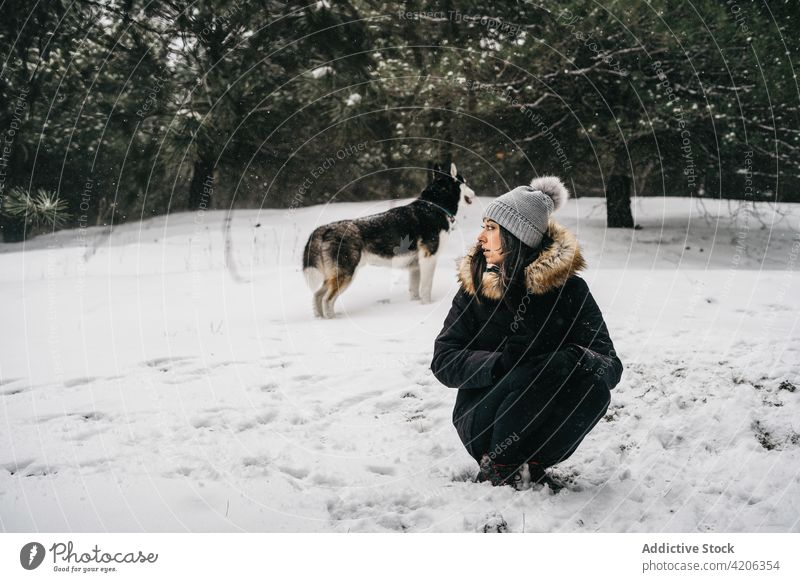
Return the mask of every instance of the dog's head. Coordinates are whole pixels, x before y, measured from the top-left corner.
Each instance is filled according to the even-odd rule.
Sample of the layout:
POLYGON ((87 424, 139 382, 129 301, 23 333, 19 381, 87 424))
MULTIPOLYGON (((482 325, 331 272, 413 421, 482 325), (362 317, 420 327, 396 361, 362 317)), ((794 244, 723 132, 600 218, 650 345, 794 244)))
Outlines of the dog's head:
POLYGON ((459 174, 455 164, 448 161, 441 165, 437 163, 429 164, 429 182, 422 196, 427 199, 438 203, 449 210, 455 213, 461 200, 467 204, 471 204, 475 195, 474 191, 468 186, 464 177, 459 174))

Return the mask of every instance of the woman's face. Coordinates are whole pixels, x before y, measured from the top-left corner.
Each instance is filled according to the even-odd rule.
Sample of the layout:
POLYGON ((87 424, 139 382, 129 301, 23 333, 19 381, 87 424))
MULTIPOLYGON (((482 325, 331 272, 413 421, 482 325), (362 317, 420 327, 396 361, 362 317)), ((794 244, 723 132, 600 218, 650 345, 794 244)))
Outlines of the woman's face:
POLYGON ((483 251, 483 254, 488 264, 494 264, 499 265, 503 260, 501 245, 500 226, 494 221, 490 219, 484 219, 482 228, 477 238, 477 241, 483 251))

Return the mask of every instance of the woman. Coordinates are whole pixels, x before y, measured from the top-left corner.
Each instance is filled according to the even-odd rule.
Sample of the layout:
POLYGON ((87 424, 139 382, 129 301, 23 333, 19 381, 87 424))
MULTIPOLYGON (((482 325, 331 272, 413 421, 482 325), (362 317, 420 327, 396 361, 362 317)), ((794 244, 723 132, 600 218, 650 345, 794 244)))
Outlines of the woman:
POLYGON ((610 392, 620 381, 623 365, 617 356, 599 308, 584 281, 575 274, 586 266, 574 235, 550 219, 550 214, 563 204, 569 192, 557 177, 542 177, 502 195, 489 204, 484 213, 483 226, 476 243, 461 261, 458 273, 460 287, 435 343, 431 369, 436 378, 448 387, 459 388, 452 419, 459 436, 470 455, 478 461, 480 469, 476 480, 525 488, 529 480, 556 486, 544 469, 567 459, 604 415, 610 402, 610 392))

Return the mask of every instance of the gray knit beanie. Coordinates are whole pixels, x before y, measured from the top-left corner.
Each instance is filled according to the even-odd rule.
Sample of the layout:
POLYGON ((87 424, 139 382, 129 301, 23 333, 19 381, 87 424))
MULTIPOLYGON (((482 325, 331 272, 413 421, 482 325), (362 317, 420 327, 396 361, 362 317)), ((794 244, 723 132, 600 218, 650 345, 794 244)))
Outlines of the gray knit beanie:
POLYGON ((484 212, 484 218, 488 218, 496 222, 529 246, 536 249, 541 243, 543 236, 547 231, 550 214, 562 206, 569 197, 569 192, 560 179, 554 176, 545 176, 531 180, 530 186, 520 186, 500 196, 488 204, 484 212))

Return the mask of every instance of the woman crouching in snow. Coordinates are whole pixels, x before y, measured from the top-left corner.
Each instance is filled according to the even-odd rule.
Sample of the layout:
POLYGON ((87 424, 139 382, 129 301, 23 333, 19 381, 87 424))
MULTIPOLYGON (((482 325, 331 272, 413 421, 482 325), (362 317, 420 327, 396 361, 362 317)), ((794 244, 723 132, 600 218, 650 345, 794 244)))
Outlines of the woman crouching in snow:
POLYGON ((500 196, 487 206, 478 240, 461 262, 458 273, 460 287, 435 343, 431 369, 436 378, 447 387, 459 388, 453 413, 453 423, 468 453, 479 462, 478 482, 489 481, 494 485, 509 484, 523 489, 528 479, 557 488, 544 469, 568 458, 605 413, 610 401, 610 390, 619 383, 623 367, 615 351, 600 310, 584 280, 575 274, 586 266, 574 234, 550 219, 550 214, 564 203, 569 193, 557 177, 542 177, 500 196))

